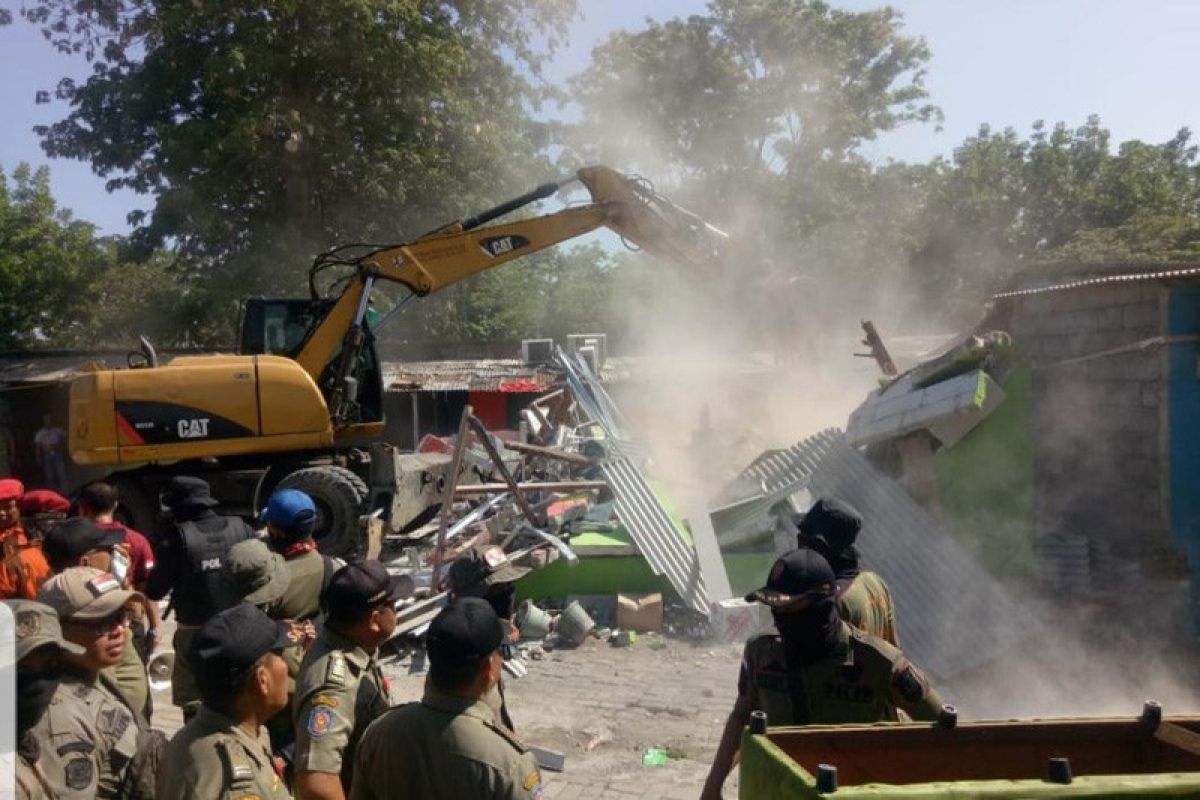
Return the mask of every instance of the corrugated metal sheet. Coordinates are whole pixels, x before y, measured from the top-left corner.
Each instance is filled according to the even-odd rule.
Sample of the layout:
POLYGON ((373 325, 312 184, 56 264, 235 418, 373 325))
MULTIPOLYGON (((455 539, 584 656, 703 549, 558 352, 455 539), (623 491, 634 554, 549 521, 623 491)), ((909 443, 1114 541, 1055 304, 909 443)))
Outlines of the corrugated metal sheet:
POLYGON ((981 567, 898 483, 876 471, 861 453, 849 446, 841 431, 827 430, 787 449, 771 453, 751 465, 742 477, 762 481, 768 492, 808 488, 814 497, 835 496, 853 505, 864 517, 864 528, 858 541, 865 568, 878 572, 889 583, 896 607, 901 646, 916 664, 944 678, 986 665, 1040 629, 1040 622, 1026 605, 981 567))
POLYGON ((1144 266, 1130 265, 1122 269, 1097 268, 1097 274, 1070 276, 1060 280, 1043 280, 1038 284, 992 295, 994 299, 999 299, 1040 294, 1100 285, 1142 281, 1165 280, 1182 280, 1200 278, 1200 266, 1192 265, 1172 265, 1144 266))
POLYGON ((659 501, 643 475, 628 458, 620 458, 603 463, 601 470, 614 495, 616 513, 632 537, 640 552, 657 575, 665 575, 680 597, 692 608, 705 615, 709 614, 707 593, 695 552, 659 501))

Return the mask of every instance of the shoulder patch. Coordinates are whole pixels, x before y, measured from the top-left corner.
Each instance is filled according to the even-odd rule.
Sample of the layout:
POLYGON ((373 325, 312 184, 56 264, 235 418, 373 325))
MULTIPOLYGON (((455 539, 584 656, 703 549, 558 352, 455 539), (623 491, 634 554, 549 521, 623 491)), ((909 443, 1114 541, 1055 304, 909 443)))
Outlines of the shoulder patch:
POLYGON ((527 791, 531 791, 540 784, 541 780, 540 775, 538 770, 534 770, 523 780, 523 788, 527 791))
POLYGON ((132 720, 132 715, 124 708, 115 705, 99 713, 98 726, 100 732, 111 736, 115 740, 120 739, 124 734, 132 720))
POLYGON ((309 735, 314 738, 319 738, 326 734, 332 726, 333 718, 333 710, 328 706, 318 705, 311 708, 306 725, 306 730, 309 735))
POLYGON ((338 700, 334 695, 322 693, 313 696, 310 702, 312 706, 326 706, 332 708, 338 707, 338 700))
POLYGON ((61 757, 73 752, 89 755, 96 749, 93 743, 80 740, 68 743, 57 748, 56 752, 61 757))
POLYGON ((254 779, 254 770, 245 757, 234 751, 229 742, 225 741, 218 741, 218 747, 227 769, 231 788, 252 784, 254 779))
POLYGON ((347 673, 347 669, 345 657, 343 653, 339 651, 335 651, 330 654, 326 674, 326 683, 333 686, 342 687, 346 686, 347 673))
POLYGON ((89 788, 93 783, 95 772, 93 764, 90 758, 80 756, 67 761, 64 767, 64 779, 67 786, 75 790, 83 790, 89 788))

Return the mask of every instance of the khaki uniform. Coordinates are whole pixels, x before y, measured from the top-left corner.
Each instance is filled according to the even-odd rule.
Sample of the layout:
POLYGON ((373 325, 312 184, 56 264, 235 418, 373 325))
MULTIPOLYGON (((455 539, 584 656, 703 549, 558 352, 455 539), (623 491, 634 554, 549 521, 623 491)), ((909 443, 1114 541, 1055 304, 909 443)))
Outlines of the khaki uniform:
POLYGON ((777 635, 765 635, 750 640, 745 648, 738 686, 740 695, 749 699, 753 710, 766 711, 769 725, 866 723, 898 719, 897 708, 902 709, 915 720, 935 720, 943 703, 923 675, 898 649, 843 622, 840 628, 838 644, 831 658, 799 667, 794 673, 788 669, 782 639, 777 635))
POLYGON ((145 665, 132 641, 132 632, 127 627, 125 644, 120 662, 103 670, 102 674, 111 679, 120 689, 128 700, 133 710, 149 719, 151 711, 150 701, 151 697, 145 665))
POLYGON ((455 800, 473 797, 490 800, 538 800, 542 795, 541 776, 533 753, 498 720, 493 709, 486 703, 445 694, 429 689, 420 703, 412 703, 391 710, 368 729, 360 745, 356 758, 350 800, 455 800))
POLYGON ((29 735, 19 736, 14 767, 15 788, 17 800, 54 800, 57 796, 48 778, 43 771, 40 764, 40 746, 36 739, 29 735))
POLYGON ((31 729, 41 745, 38 762, 57 798, 107 798, 116 796, 117 788, 125 778, 126 769, 137 752, 138 723, 129 708, 98 687, 97 682, 70 670, 65 670, 62 681, 41 720, 31 729))
POLYGON ((302 662, 296 688, 294 711, 296 738, 294 770, 340 774, 344 788, 349 786, 355 749, 366 727, 389 708, 390 702, 386 685, 374 656, 368 654, 349 640, 323 625, 317 638, 302 662))
POLYGON ((884 640, 894 647, 899 647, 897 634, 894 607, 889 589, 881 577, 874 572, 864 571, 858 574, 848 588, 838 595, 838 612, 841 619, 858 629, 884 640))
POLYGON ((290 577, 288 588, 280 598, 267 611, 272 618, 305 621, 317 617, 320 612, 320 597, 323 586, 326 569, 324 557, 317 550, 311 550, 300 555, 287 559, 285 563, 290 577))
POLYGON ((200 693, 194 677, 187 663, 186 655, 189 651, 190 644, 200 626, 178 624, 172 638, 172 646, 176 656, 173 660, 171 681, 172 703, 181 708, 186 719, 197 710, 200 704, 200 693))
POLYGON ((276 773, 265 730, 261 728, 257 739, 251 737, 231 719, 203 705, 193 719, 168 742, 161 756, 156 786, 156 800, 231 800, 238 798, 261 800, 280 800, 291 797, 280 776, 276 773))

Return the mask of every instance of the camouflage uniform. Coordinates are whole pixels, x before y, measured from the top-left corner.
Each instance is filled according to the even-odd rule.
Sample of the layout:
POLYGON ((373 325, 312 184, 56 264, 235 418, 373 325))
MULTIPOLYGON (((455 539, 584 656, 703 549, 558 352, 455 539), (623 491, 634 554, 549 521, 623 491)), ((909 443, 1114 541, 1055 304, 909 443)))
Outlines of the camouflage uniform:
POLYGON ((895 647, 899 646, 896 628, 894 605, 887 584, 874 572, 862 571, 844 589, 839 585, 837 596, 838 613, 841 618, 852 626, 881 639, 895 647))

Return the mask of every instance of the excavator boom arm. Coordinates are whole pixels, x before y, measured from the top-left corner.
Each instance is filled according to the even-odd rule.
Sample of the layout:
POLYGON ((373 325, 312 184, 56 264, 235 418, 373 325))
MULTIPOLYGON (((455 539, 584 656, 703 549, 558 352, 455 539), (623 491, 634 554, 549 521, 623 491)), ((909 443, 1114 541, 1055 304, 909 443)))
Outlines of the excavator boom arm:
POLYGON ((558 185, 550 183, 483 214, 449 225, 406 244, 379 249, 357 260, 358 272, 298 353, 295 360, 316 380, 361 317, 365 296, 376 279, 402 284, 421 297, 478 273, 582 235, 605 225, 628 241, 652 253, 672 260, 696 263, 713 259, 717 249, 710 243, 725 235, 638 183, 609 168, 597 166, 582 169, 575 176, 588 188, 593 202, 538 217, 483 227, 479 225, 552 193, 558 185))

